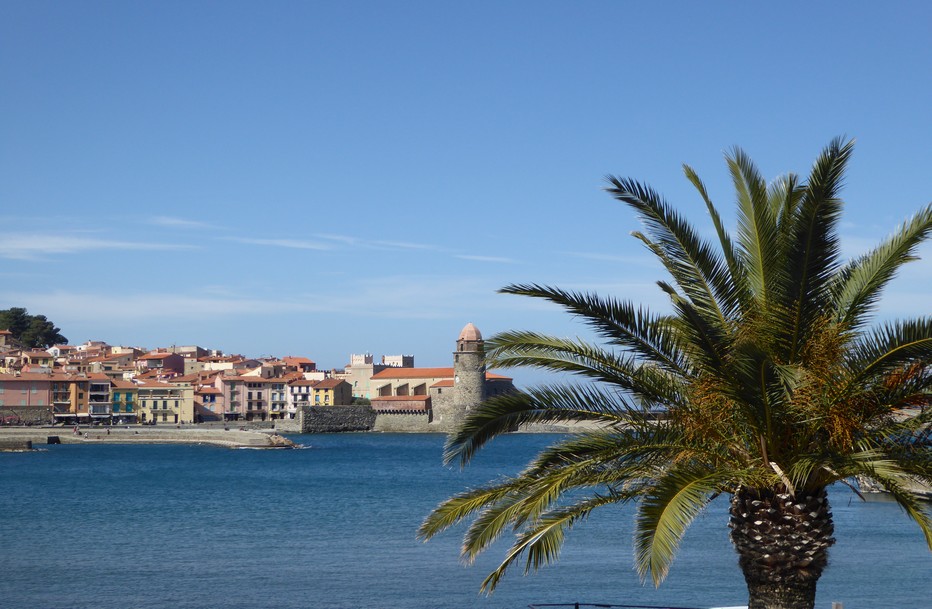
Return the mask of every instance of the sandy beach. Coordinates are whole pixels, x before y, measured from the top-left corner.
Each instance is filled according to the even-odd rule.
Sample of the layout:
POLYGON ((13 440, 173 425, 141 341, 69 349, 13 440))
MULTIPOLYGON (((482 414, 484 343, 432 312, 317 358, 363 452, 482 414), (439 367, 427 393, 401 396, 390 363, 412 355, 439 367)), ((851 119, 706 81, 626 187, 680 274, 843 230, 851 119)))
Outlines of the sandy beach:
POLYGON ((283 447, 293 445, 289 440, 271 432, 244 430, 233 427, 226 429, 221 428, 205 429, 194 427, 129 426, 100 427, 81 427, 76 435, 72 427, 0 427, 0 450, 21 448, 26 442, 32 442, 34 448, 49 444, 49 437, 56 437, 61 444, 98 443, 127 444, 136 443, 148 443, 169 444, 173 443, 194 444, 207 444, 232 448, 268 448, 283 447))

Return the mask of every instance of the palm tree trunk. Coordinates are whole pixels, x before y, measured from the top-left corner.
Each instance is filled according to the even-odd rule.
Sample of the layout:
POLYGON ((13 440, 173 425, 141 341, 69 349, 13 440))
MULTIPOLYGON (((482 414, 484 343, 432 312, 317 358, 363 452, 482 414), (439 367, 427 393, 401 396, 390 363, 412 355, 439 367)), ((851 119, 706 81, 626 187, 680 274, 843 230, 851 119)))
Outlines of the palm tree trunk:
POLYGON ((753 489, 741 488, 733 495, 730 511, 731 538, 739 555, 739 564, 744 574, 749 593, 749 609, 813 609, 817 582, 827 564, 829 547, 834 543, 832 518, 825 488, 795 495, 782 489, 753 489))
POLYGON ((812 609, 815 603, 816 581, 806 582, 798 582, 790 584, 780 584, 765 582, 754 582, 748 581, 749 600, 748 609, 812 609))

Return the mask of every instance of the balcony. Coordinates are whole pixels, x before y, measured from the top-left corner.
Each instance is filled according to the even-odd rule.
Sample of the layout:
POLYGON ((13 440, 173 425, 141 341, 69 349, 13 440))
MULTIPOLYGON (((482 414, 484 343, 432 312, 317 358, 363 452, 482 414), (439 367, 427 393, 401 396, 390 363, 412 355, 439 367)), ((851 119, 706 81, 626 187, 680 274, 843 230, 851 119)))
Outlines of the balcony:
POLYGON ((99 405, 93 404, 89 408, 89 414, 93 416, 109 416, 111 413, 110 404, 99 405))

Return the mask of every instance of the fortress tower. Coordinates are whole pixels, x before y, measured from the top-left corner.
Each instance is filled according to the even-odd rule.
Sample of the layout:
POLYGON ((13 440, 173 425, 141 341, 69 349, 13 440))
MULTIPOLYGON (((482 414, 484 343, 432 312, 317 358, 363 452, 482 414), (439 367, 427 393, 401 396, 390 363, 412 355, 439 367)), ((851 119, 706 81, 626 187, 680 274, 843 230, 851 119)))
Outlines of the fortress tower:
POLYGON ((460 417, 486 399, 486 377, 484 343, 480 332, 472 323, 468 323, 461 332, 456 343, 456 350, 454 354, 454 410, 460 417))

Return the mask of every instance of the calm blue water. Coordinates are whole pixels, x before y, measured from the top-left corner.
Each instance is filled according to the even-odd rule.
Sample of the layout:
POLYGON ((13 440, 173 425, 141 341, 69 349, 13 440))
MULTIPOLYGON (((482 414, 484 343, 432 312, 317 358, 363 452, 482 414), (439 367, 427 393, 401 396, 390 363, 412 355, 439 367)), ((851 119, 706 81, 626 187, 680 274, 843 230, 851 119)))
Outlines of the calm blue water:
MULTIPOLYGON (((513 570, 492 597, 478 596, 478 586, 506 549, 502 543, 469 568, 458 562, 459 537, 454 531, 425 544, 415 541, 415 530, 432 507, 452 493, 514 471, 553 436, 517 435, 501 438, 464 471, 440 466, 442 435, 351 434, 295 437, 310 448, 296 451, 231 450, 198 446, 52 446, 42 453, 0 453, 0 608, 345 608, 349 609, 522 608, 530 603, 591 602, 705 607, 746 603, 746 592, 727 538, 727 502, 719 501, 693 525, 667 581, 659 590, 640 584, 632 568, 632 510, 628 506, 596 514, 571 532, 559 563, 527 577, 513 570)), ((831 493, 838 541, 832 552, 832 563, 820 583, 817 608, 843 601, 845 609, 932 607, 932 558, 918 530, 894 504, 882 501, 860 502, 844 486, 831 493)))

